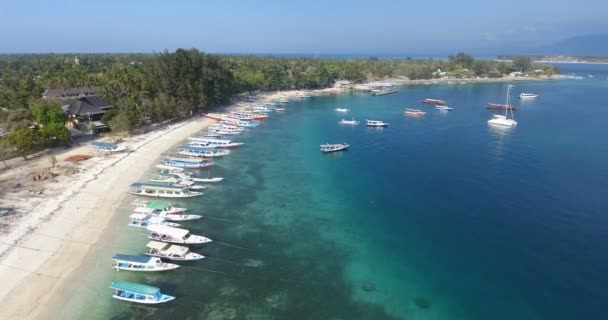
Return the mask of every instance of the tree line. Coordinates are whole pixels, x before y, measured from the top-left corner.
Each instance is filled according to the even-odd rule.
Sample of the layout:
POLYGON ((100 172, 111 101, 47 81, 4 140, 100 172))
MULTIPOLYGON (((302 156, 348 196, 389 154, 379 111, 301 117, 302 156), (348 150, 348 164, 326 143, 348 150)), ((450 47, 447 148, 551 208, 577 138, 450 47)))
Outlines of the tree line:
POLYGON ((66 120, 54 115, 51 120, 40 119, 40 108, 47 110, 41 113, 55 113, 61 108, 58 102, 42 101, 41 94, 45 88, 66 88, 82 86, 96 86, 101 88, 100 97, 117 107, 104 115, 102 122, 107 123, 112 130, 117 132, 130 131, 142 124, 155 123, 174 118, 178 118, 225 103, 235 94, 260 90, 278 90, 323 88, 333 85, 336 80, 348 80, 355 82, 400 77, 412 79, 431 79, 438 76, 435 71, 441 69, 456 78, 489 77, 499 77, 513 71, 527 72, 539 68, 549 75, 559 71, 548 66, 537 66, 524 58, 509 63, 486 60, 477 60, 467 54, 459 53, 446 60, 415 60, 410 58, 401 60, 385 60, 373 57, 367 59, 329 60, 302 57, 296 58, 244 55, 212 55, 193 49, 179 49, 174 52, 165 52, 147 55, 141 54, 14 55, 0 56, 0 127, 9 132, 4 141, 5 147, 18 148, 21 141, 35 141, 34 146, 20 149, 24 154, 38 147, 70 143, 64 139, 65 131, 58 129, 60 122, 66 120), (32 133, 25 134, 24 127, 37 132, 40 136, 30 137, 32 133))

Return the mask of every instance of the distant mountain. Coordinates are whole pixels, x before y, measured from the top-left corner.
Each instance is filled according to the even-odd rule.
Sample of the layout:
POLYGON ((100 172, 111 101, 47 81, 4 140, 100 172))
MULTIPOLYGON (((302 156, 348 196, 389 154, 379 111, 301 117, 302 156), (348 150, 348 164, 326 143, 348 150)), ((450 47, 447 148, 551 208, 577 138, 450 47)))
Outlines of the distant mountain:
POLYGON ((545 46, 535 49, 533 53, 535 54, 550 55, 584 56, 608 56, 608 34, 595 34, 593 35, 585 35, 577 36, 565 39, 550 45, 545 46))

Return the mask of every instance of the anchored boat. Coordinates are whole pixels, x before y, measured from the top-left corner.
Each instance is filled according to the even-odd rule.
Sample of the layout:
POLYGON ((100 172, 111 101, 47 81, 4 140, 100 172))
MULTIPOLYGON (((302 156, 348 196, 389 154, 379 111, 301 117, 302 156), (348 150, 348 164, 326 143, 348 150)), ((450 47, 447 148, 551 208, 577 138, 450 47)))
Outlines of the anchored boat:
POLYGON ((432 105, 441 106, 446 105, 446 102, 442 100, 434 99, 425 99, 421 102, 424 104, 428 104, 432 105))
POLYGON ((376 120, 368 120, 366 119, 367 124, 365 124, 369 127, 386 127, 390 124, 382 121, 376 120))
POLYGON ((175 198, 186 198, 200 196, 204 194, 202 192, 192 191, 188 187, 173 186, 169 186, 160 184, 148 183, 135 183, 130 186, 130 194, 152 197, 175 198))
POLYGON ((151 214, 143 213, 134 213, 130 215, 131 221, 127 226, 142 228, 146 228, 152 225, 164 225, 174 227, 179 227, 180 225, 176 223, 168 222, 162 217, 158 216, 152 216, 151 214))
POLYGON ((138 213, 149 214, 157 216, 163 218, 168 221, 172 221, 176 222, 183 221, 188 221, 200 219, 203 217, 199 215, 186 214, 186 208, 181 208, 175 207, 171 204, 167 204, 162 202, 150 202, 148 203, 133 203, 137 207, 131 212, 135 214, 138 213))
POLYGON ((418 109, 414 109, 406 108, 404 112, 405 115, 416 116, 422 116, 426 115, 426 112, 422 111, 418 109))
POLYGON ((113 298, 126 301, 145 304, 156 304, 168 302, 174 300, 175 297, 161 293, 159 288, 151 286, 128 282, 112 281, 110 288, 113 289, 113 298))
POLYGON ((149 239, 172 243, 185 244, 201 244, 211 242, 212 240, 203 236, 195 235, 190 234, 190 231, 185 229, 171 227, 158 225, 153 225, 148 227, 148 230, 152 232, 148 236, 149 239))
POLYGON ((166 259, 174 261, 191 261, 200 260, 205 258, 204 256, 197 253, 191 252, 188 247, 176 245, 172 245, 167 243, 155 241, 151 241, 145 246, 149 248, 149 250, 146 254, 150 256, 166 259))
POLYGON ((346 150, 351 146, 345 143, 343 144, 328 144, 320 145, 320 151, 324 153, 328 153, 346 150))
POLYGON ((359 123, 359 121, 357 121, 353 118, 352 120, 348 120, 342 119, 339 123, 339 124, 346 125, 358 125, 359 123))
POLYGON ((178 147, 178 154, 183 155, 197 157, 211 158, 218 157, 222 157, 229 154, 231 152, 227 150, 211 150, 205 147, 187 146, 178 147))
POLYGON ((165 271, 177 269, 179 265, 168 263, 163 262, 160 258, 156 257, 142 256, 127 255, 121 254, 116 254, 112 257, 113 261, 112 267, 118 270, 133 271, 150 272, 165 271))

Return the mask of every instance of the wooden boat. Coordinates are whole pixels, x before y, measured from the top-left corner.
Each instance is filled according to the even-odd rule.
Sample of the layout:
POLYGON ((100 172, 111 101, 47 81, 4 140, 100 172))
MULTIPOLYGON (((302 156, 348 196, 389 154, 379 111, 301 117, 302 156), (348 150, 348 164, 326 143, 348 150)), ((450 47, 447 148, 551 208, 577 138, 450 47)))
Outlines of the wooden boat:
POLYGON ((324 153, 328 153, 341 151, 346 150, 351 146, 345 143, 343 144, 328 144, 320 145, 320 151, 324 153))
POLYGON ((159 288, 151 286, 128 282, 112 281, 110 288, 113 289, 113 298, 126 301, 144 304, 154 304, 165 303, 174 300, 175 297, 161 293, 159 288))
POLYGON ((424 99, 422 102, 423 104, 427 104, 439 106, 446 105, 446 102, 442 100, 434 99, 424 99))
POLYGON ((426 115, 426 112, 422 111, 418 109, 414 109, 406 108, 404 112, 405 115, 416 116, 422 116, 426 115))
POLYGON ((115 144, 110 143, 98 142, 91 142, 90 144, 92 148, 96 151, 110 153, 116 153, 124 151, 126 149, 123 147, 121 147, 115 144))
POLYGON ((232 142, 231 140, 225 140, 209 138, 197 137, 189 137, 190 142, 189 144, 194 146, 205 147, 212 147, 219 148, 232 149, 241 148, 239 147, 245 143, 232 142))
POLYGON ((228 125, 240 127, 245 128, 254 128, 258 126, 258 124, 249 121, 236 119, 232 118, 224 118, 220 123, 228 125))
POLYGON ((162 164, 167 165, 184 168, 197 169, 207 169, 215 165, 211 162, 210 162, 199 159, 194 158, 174 157, 169 156, 164 158, 162 164))
POLYGON ((359 123, 359 121, 354 120, 354 117, 352 120, 348 120, 342 119, 339 123, 339 124, 346 125, 358 125, 359 123))
POLYGON ((146 228, 151 225, 164 225, 174 227, 179 227, 180 225, 176 223, 168 222, 162 217, 156 216, 151 215, 153 214, 143 213, 134 213, 130 215, 131 221, 127 226, 142 228, 146 228))
POLYGON ((195 235, 190 234, 189 230, 178 228, 159 225, 152 225, 147 228, 150 232, 147 238, 154 240, 171 243, 184 244, 201 244, 211 242, 212 240, 203 236, 195 235))
POLYGON ((112 267, 117 270, 146 272, 150 272, 165 271, 177 269, 179 265, 168 263, 163 262, 160 258, 156 257, 142 256, 127 255, 121 254, 116 254, 112 257, 113 261, 112 267))
POLYGON ((222 157, 229 154, 231 152, 227 150, 217 150, 209 149, 204 147, 202 148, 194 146, 182 146, 178 148, 178 154, 183 155, 196 157, 213 158, 218 157, 222 157))
POLYGON ((174 245, 162 242, 155 241, 151 241, 146 245, 149 249, 146 255, 170 260, 175 261, 190 261, 201 260, 205 258, 203 255, 189 251, 189 248, 184 246, 174 245))
POLYGON ((268 115, 264 114, 251 113, 241 112, 231 112, 230 117, 241 120, 255 120, 264 121, 268 119, 268 115))
POLYGON ((368 120, 366 119, 367 124, 365 124, 369 127, 386 127, 390 124, 382 121, 376 120, 368 120))
POLYGON ((194 180, 188 179, 183 179, 175 175, 167 174, 155 174, 151 176, 150 182, 160 184, 171 186, 175 186, 186 187, 192 190, 198 190, 205 189, 205 186, 196 185, 194 180))
POLYGON ((148 214, 160 217, 167 221, 171 221, 176 222, 197 220, 203 217, 200 215, 186 214, 187 209, 185 208, 174 207, 172 204, 168 204, 163 202, 134 202, 135 207, 136 206, 132 212, 134 214, 148 214))
POLYGON ((186 198, 200 196, 204 194, 201 192, 191 191, 188 187, 173 186, 169 186, 160 184, 148 183, 135 183, 130 186, 130 193, 136 195, 146 196, 151 197, 174 198, 186 198))
POLYGON ((487 108, 487 109, 494 110, 513 110, 513 111, 517 110, 517 108, 511 105, 500 104, 496 103, 488 103, 487 108))

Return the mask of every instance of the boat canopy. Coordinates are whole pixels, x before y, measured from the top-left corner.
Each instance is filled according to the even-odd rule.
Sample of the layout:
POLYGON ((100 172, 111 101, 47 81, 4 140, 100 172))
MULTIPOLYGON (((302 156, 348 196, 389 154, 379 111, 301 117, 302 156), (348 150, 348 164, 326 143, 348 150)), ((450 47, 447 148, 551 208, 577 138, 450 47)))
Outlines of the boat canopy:
POLYGON ((126 254, 116 254, 111 258, 117 260, 133 262, 138 263, 149 263, 153 258, 146 256, 124 255, 126 254))
POLYGON ((97 148, 112 149, 117 149, 118 147, 118 145, 110 143, 98 142, 92 142, 90 143, 93 147, 97 148))
POLYGON ((178 228, 161 225, 152 225, 148 227, 148 230, 161 234, 168 235, 174 238, 178 239, 182 239, 189 234, 189 230, 178 228))
POLYGON ((146 207, 153 209, 155 209, 162 210, 168 207, 168 204, 163 202, 149 202, 146 207))
POLYGON ((112 281, 111 286, 112 289, 125 291, 133 293, 151 296, 155 296, 156 294, 160 292, 160 289, 156 287, 141 284, 126 282, 116 281, 112 281))
POLYGON ((161 242, 155 241, 151 241, 147 243, 146 246, 147 247, 151 249, 163 250, 165 247, 169 246, 169 244, 161 242))
POLYGON ((141 183, 134 183, 129 187, 134 188, 145 188, 161 190, 173 190, 171 191, 179 190, 183 190, 184 188, 183 187, 175 186, 168 186, 165 184, 142 183, 141 183))
POLYGON ((185 255, 189 251, 188 247, 176 245, 171 245, 165 252, 168 254, 185 255))

